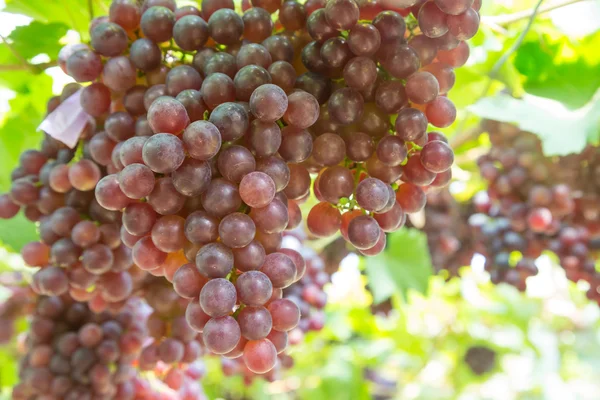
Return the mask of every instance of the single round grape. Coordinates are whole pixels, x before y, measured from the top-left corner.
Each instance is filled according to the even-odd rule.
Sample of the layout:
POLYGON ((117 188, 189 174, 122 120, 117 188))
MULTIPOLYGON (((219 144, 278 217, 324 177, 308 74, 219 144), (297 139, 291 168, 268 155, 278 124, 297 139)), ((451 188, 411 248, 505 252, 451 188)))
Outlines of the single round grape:
POLYGON ((200 90, 203 82, 202 78, 199 72, 192 67, 187 65, 180 65, 171 69, 167 74, 165 83, 167 94, 174 97, 183 91, 191 89, 196 90, 200 90))
POLYGON ((265 307, 259 306, 245 306, 237 316, 237 320, 243 337, 249 340, 257 340, 265 338, 268 335, 272 328, 272 320, 271 315, 265 307))
POLYGON ((208 39, 208 25, 201 17, 194 15, 186 15, 177 20, 173 28, 173 37, 176 44, 183 50, 189 51, 198 50, 203 47, 208 39))
POLYGON ((405 160, 408 153, 405 142, 400 137, 393 135, 385 136, 379 143, 377 147, 377 158, 386 165, 393 167, 401 165, 405 160))
MULTIPOLYGON (((185 108, 191 123, 203 119, 204 115, 208 108, 203 99, 200 91, 192 89, 188 89, 181 92, 176 96, 176 100, 180 102, 185 108)), ((139 117, 138 120, 139 123, 139 117)))
POLYGON ((238 248, 247 246, 254 238, 256 231, 256 227, 253 220, 247 215, 238 212, 228 215, 222 219, 219 225, 219 235, 222 242, 227 246, 233 248, 238 248))
POLYGON ((363 250, 359 250, 359 251, 362 255, 369 256, 375 256, 381 253, 385 250, 387 243, 387 238, 386 234, 382 231, 380 231, 380 235, 378 240, 376 244, 371 248, 363 250))
POLYGON ((213 180, 206 191, 202 195, 201 200, 203 208, 211 215, 221 218, 239 209, 242 203, 239 193, 237 185, 224 179, 219 178, 213 180))
POLYGON ((418 16, 419 27, 420 27, 422 33, 428 37, 435 38, 442 36, 448 32, 447 15, 438 7, 434 1, 428 1, 423 5, 419 11, 418 16))
POLYGON ((349 240, 357 249, 362 250, 369 249, 376 245, 380 235, 380 228, 376 220, 372 217, 364 215, 363 216, 359 216, 350 221, 348 228, 348 236, 349 240))
POLYGON ((209 160, 217 154, 221 146, 221 135, 217 127, 209 121, 196 121, 189 125, 185 130, 182 137, 186 149, 190 156, 198 160, 209 160))
POLYGON ((338 209, 329 203, 327 202, 322 202, 312 207, 307 218, 307 225, 310 232, 317 237, 328 237, 333 235, 340 229, 341 223, 341 215, 338 209))
POLYGON ((102 61, 99 55, 88 49, 83 49, 75 52, 67 59, 66 68, 69 75, 78 82, 86 82, 93 81, 99 77, 102 72, 102 61))
POLYGON ((447 64, 452 67, 456 68, 462 66, 466 63, 468 59, 470 54, 470 50, 469 46, 466 42, 462 41, 453 49, 446 51, 439 51, 437 57, 439 62, 447 64))
POLYGON ((280 87, 284 92, 289 94, 292 90, 296 82, 296 78, 297 76, 295 68, 287 61, 276 61, 269 66, 268 71, 271 76, 273 84, 280 87))
POLYGON ((258 271, 248 271, 241 274, 236 281, 236 286, 240 301, 244 304, 251 306, 262 306, 270 299, 273 291, 273 287, 269 277, 262 272, 258 271))
POLYGON ((307 20, 306 27, 309 34, 314 40, 322 42, 330 38, 337 36, 338 33, 335 28, 330 25, 327 21, 325 10, 324 8, 317 10, 310 14, 307 20))
POLYGON ((276 122, 263 122, 257 119, 251 122, 250 127, 248 140, 249 140, 250 147, 258 157, 262 157, 271 156, 277 153, 282 141, 281 131, 276 122))
POLYGON ((232 312, 233 308, 236 304, 237 298, 235 287, 232 283, 225 279, 221 278, 216 278, 208 281, 203 287, 200 293, 200 304, 205 313, 214 318, 222 317, 232 312))
POLYGON ((155 6, 147 9, 142 15, 140 25, 145 37, 157 43, 169 41, 172 38, 173 30, 175 23, 175 17, 172 11, 165 7, 159 6, 155 6))
POLYGON ((229 102, 218 105, 211 113, 209 120, 219 131, 223 141, 233 141, 242 137, 248 129, 249 125, 249 119, 248 114, 244 108, 240 104, 229 102))
POLYGON ((288 98, 288 106, 282 119, 288 124, 300 129, 304 129, 308 128, 314 124, 318 118, 320 110, 318 101, 315 97, 308 93, 303 91, 299 91, 291 94, 288 98))
POLYGON ((527 223, 529 227, 532 231, 540 233, 546 231, 550 226, 553 220, 552 212, 547 208, 542 207, 538 207, 531 210, 527 217, 527 223))
POLYGON ((177 191, 186 196, 191 197, 198 196, 205 191, 210 183, 212 173, 210 165, 206 161, 202 161, 188 158, 183 163, 177 170, 172 173, 173 184, 177 191))
POLYGON ((93 274, 100 275, 106 273, 111 269, 114 259, 112 251, 108 246, 101 244, 94 244, 82 252, 82 265, 87 271, 93 274))
POLYGON ((161 50, 153 41, 147 38, 141 38, 134 41, 130 47, 129 56, 131 61, 135 67, 143 71, 150 71, 160 66, 162 59, 161 50))
POLYGON ((472 38, 478 31, 480 19, 478 12, 470 8, 460 15, 448 15, 446 20, 449 32, 450 33, 459 40, 464 41, 472 38))
POLYGON ((117 175, 108 175, 101 179, 96 186, 95 191, 95 197, 98 203, 105 209, 115 211, 120 210, 127 206, 132 200, 124 194, 120 188, 117 175))
POLYGON ((377 59, 389 74, 395 78, 401 79, 405 79, 418 70, 420 66, 420 62, 418 54, 412 48, 407 45, 394 42, 388 42, 381 45, 376 55, 377 59))
MULTIPOLYGON (((319 43, 317 46, 320 46, 319 52, 320 58, 324 66, 324 71, 328 71, 333 74, 337 74, 337 69, 343 69, 347 62, 352 58, 352 54, 346 41, 346 40, 340 37, 336 37, 326 40, 321 47, 319 43)), ((319 72, 318 70, 314 70, 314 72, 319 72)))
POLYGON ((420 160, 423 166, 429 171, 437 173, 441 173, 447 170, 452 166, 454 159, 454 154, 449 145, 442 141, 436 140, 437 141, 432 141, 426 144, 421 151, 420 160))
POLYGON ((282 141, 279 149, 279 153, 282 158, 288 162, 299 163, 309 158, 313 148, 313 142, 312 137, 308 131, 304 129, 289 125, 282 129, 282 141))
POLYGON ((233 0, 204 0, 202 3, 202 14, 206 20, 216 11, 223 8, 234 9, 235 5, 233 0))
POLYGON ((413 36, 408 42, 408 45, 416 52, 419 58, 421 65, 424 66, 431 64, 437 56, 439 48, 438 47, 435 39, 430 38, 422 34, 413 36))
POLYGON ((285 29, 291 31, 295 31, 304 28, 306 21, 307 17, 307 13, 304 4, 299 3, 295 1, 285 1, 282 5, 279 11, 279 20, 285 29))
POLYGON ((86 220, 77 223, 73 228, 71 234, 71 238, 74 244, 80 247, 85 248, 90 246, 96 243, 100 240, 100 231, 97 226, 93 222, 86 220))
POLYGON ((186 198, 177 191, 174 186, 171 178, 167 176, 156 180, 154 189, 150 195, 146 199, 156 212, 162 215, 170 215, 179 212, 184 206, 186 198))
POLYGON ((161 96, 154 101, 149 108, 147 117, 151 127, 155 133, 165 133, 178 134, 184 130, 189 124, 189 118, 186 109, 179 101, 174 98, 165 96, 161 96))
POLYGON ((127 47, 128 43, 127 35, 123 27, 115 23, 109 22, 105 22, 97 25, 91 30, 91 43, 93 48, 100 54, 107 57, 113 57, 119 55, 124 52, 127 47))
POLYGON ((354 190, 354 177, 349 169, 341 166, 332 166, 323 171, 318 182, 318 188, 323 199, 333 204, 337 204, 341 198, 347 198, 351 196, 354 190))
POLYGON ((419 186, 426 186, 430 184, 435 178, 436 174, 426 169, 422 164, 419 155, 412 155, 408 160, 403 169, 402 181, 412 183, 419 186))
POLYGON ((126 196, 132 199, 141 199, 147 197, 153 191, 155 184, 155 180, 154 173, 145 165, 136 163, 126 166, 118 175, 119 187, 126 196))
POLYGON ((221 104, 231 102, 235 100, 235 87, 232 79, 228 76, 222 73, 217 72, 208 75, 202 84, 201 92, 204 100, 209 108, 209 109, 213 109, 221 104))
POLYGON ((384 213, 375 213, 373 216, 379 225, 381 229, 385 232, 393 232, 397 230, 404 225, 406 220, 406 216, 402 208, 396 200, 394 195, 394 204, 392 208, 388 211, 384 213))
POLYGON ((404 39, 406 28, 406 24, 403 17, 395 11, 381 11, 373 20, 372 24, 380 33, 382 42, 387 42, 399 39, 404 39))
POLYGON ((92 83, 92 84, 82 89, 80 100, 82 108, 89 114, 94 117, 98 117, 110 110, 111 96, 110 89, 101 83, 92 83))
POLYGON ((152 171, 159 173, 169 173, 178 169, 183 163, 185 159, 185 151, 182 141, 174 135, 166 133, 160 133, 152 136, 144 143, 142 154, 144 162, 152 171))
POLYGON ((243 177, 255 170, 256 164, 254 157, 248 149, 242 146, 234 145, 227 148, 220 153, 217 163, 219 171, 227 180, 238 183, 242 180, 243 177))
POLYGON ((426 133, 428 121, 424 114, 420 111, 414 108, 406 108, 399 111, 395 124, 395 129, 398 137, 406 141, 414 141, 423 137, 426 133))
POLYGON ((130 235, 143 236, 149 233, 156 220, 157 216, 151 205, 147 203, 133 203, 128 205, 123 212, 122 221, 124 227, 130 235))
POLYGON ((373 25, 364 23, 360 23, 352 27, 348 35, 348 45, 350 49, 355 55, 367 57, 373 56, 379 48, 381 44, 381 36, 379 30, 373 25))
POLYGON ((436 62, 425 67, 424 70, 434 75, 439 85, 439 94, 443 95, 447 94, 450 89, 454 86, 455 82, 455 75, 453 69, 449 65, 442 63, 438 63, 436 62))
POLYGON ((300 320, 300 310, 294 302, 288 299, 278 299, 273 301, 268 305, 268 309, 271 314, 273 323, 273 329, 285 332, 292 330, 297 326, 300 320))
POLYGON ((292 42, 288 37, 282 34, 280 35, 272 35, 266 38, 261 44, 270 52, 271 58, 273 62, 280 61, 293 62, 295 51, 294 46, 292 42))
POLYGON ((456 119, 457 111, 452 101, 446 97, 442 96, 438 96, 435 100, 427 104, 425 113, 428 121, 434 126, 442 128, 450 126, 456 119))
POLYGON ((249 370, 257 374, 263 374, 269 372, 275 367, 277 360, 277 351, 274 345, 267 339, 262 339, 260 340, 254 340, 248 341, 244 347, 243 359, 246 366, 249 370))
POLYGON ((109 17, 110 21, 115 23, 127 30, 133 30, 139 26, 141 15, 141 11, 135 0, 113 0, 109 10, 109 17))
POLYGON ((236 63, 238 70, 246 66, 251 65, 257 65, 261 67, 266 69, 270 66, 272 62, 272 58, 269 52, 263 45, 255 43, 249 43, 241 46, 239 50, 236 55, 236 63))
POLYGON ((135 67, 127 56, 123 56, 110 58, 104 65, 103 72, 103 83, 114 92, 119 93, 125 92, 136 85, 137 75, 135 67))
POLYGON ((431 187, 438 188, 442 188, 448 186, 451 181, 452 177, 452 171, 453 170, 449 169, 445 171, 437 174, 435 179, 434 180, 430 185, 431 187))
POLYGON ((332 94, 328 102, 328 107, 331 118, 336 122, 342 125, 349 125, 357 122, 362 116, 364 109, 364 101, 360 93, 350 87, 339 89, 332 94))
POLYGON ((182 249, 185 242, 184 227, 185 219, 181 217, 173 215, 169 215, 167 216, 162 216, 157 220, 152 229, 151 235, 154 245, 160 250, 166 253, 176 252, 182 249))
POLYGON ((258 208, 253 208, 250 213, 250 216, 256 225, 256 227, 259 231, 270 234, 273 233, 283 232, 286 228, 288 224, 288 214, 286 205, 277 199, 275 199, 264 207, 258 208))
POLYGON ((288 98, 285 92, 279 87, 273 84, 265 84, 255 89, 250 98, 250 109, 253 115, 260 120, 266 122, 275 122, 284 116, 288 107, 288 98))
POLYGON ((211 278, 225 278, 231 271, 234 264, 234 258, 231 249, 224 244, 215 242, 216 243, 210 243, 200 248, 196 256, 195 262, 198 270, 202 275, 211 278))
POLYGON ((106 120, 104 127, 107 134, 110 138, 118 142, 124 141, 134 136, 135 130, 135 120, 129 113, 125 112, 117 112, 109 115, 106 120))
POLYGON ((148 138, 144 136, 142 137, 137 137, 137 136, 126 140, 123 144, 120 149, 119 156, 121 163, 124 167, 136 163, 143 163, 142 151, 144 143, 146 142, 148 138))
POLYGON ((356 199, 359 206, 368 211, 379 211, 385 208, 389 200, 390 193, 387 185, 380 180, 375 178, 368 178, 358 183, 356 190, 356 199))
POLYGON ((279 192, 287 188, 290 181, 292 173, 291 171, 293 168, 294 181, 297 190, 293 194, 297 194, 300 192, 304 193, 306 185, 308 189, 310 185, 310 176, 304 167, 292 164, 289 166, 282 160, 274 156, 268 156, 257 160, 256 165, 256 170, 265 173, 270 176, 275 184, 277 192, 279 192))
POLYGON ((158 98, 166 95, 166 84, 157 84, 152 86, 145 92, 144 97, 144 106, 146 110, 149 110, 153 102, 158 98))
POLYGON ((353 0, 333 0, 328 2, 325 8, 325 16, 328 24, 338 30, 348 30, 355 26, 358 21, 360 12, 357 3, 353 0))
POLYGON ((144 270, 152 270, 157 268, 167 259, 167 254, 157 249, 153 243, 151 237, 147 236, 138 241, 134 246, 132 250, 132 256, 135 263, 138 267, 144 270))
POLYGON ((275 252, 267 255, 265 261, 260 270, 263 273, 270 279, 274 288, 283 288, 287 287, 293 283, 296 275, 296 266, 290 257, 282 253, 275 252))
POLYGON ((213 13, 208 20, 208 27, 211 38, 217 43, 227 45, 232 45, 238 42, 244 31, 244 23, 241 17, 233 10, 226 8, 217 10, 213 13))
POLYGON ((241 181, 239 189, 242 200, 248 205, 253 208, 257 208, 264 207, 272 201, 276 192, 275 184, 271 177, 265 173, 257 171, 256 172, 252 172, 244 176, 241 181))
POLYGON ((364 133, 360 132, 354 132, 344 137, 345 142, 346 146, 346 154, 349 159, 356 162, 360 162, 368 160, 371 156, 375 148, 372 138, 368 135, 364 133))
POLYGON ((343 72, 343 76, 345 81, 348 86, 356 90, 362 91, 374 84, 377 78, 377 67, 374 61, 366 57, 355 57, 348 61, 345 66, 343 72))
POLYGON ((412 74, 406 81, 406 93, 410 101, 417 104, 427 104, 434 100, 439 95, 439 84, 435 76, 428 72, 423 71, 412 74))
POLYGON ((338 164, 344 160, 346 153, 346 145, 343 139, 339 135, 331 133, 325 133, 325 134, 318 136, 313 143, 313 153, 312 155, 316 162, 326 166, 332 166, 338 164))
POLYGON ((244 30, 243 37, 251 42, 257 43, 261 42, 271 35, 274 24, 268 11, 260 7, 254 7, 244 12, 242 18, 244 25, 244 30))
POLYGON ((396 198, 398 203, 405 212, 410 214, 418 212, 424 208, 427 200, 425 194, 421 188, 413 184, 409 183, 404 183, 400 185, 396 193, 396 198))

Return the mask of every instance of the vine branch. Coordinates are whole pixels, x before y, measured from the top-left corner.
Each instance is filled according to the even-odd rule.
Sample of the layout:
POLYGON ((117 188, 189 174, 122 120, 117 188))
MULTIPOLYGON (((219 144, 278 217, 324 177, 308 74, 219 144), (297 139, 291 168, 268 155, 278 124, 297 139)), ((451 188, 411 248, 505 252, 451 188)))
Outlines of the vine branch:
POLYGON ((482 16, 482 23, 498 26, 505 26, 531 17, 534 13, 539 15, 540 14, 552 11, 556 9, 577 3, 590 0, 562 0, 540 7, 536 12, 535 6, 533 9, 525 10, 509 14, 494 16, 482 16))
POLYGON ((94 0, 88 0, 88 9, 90 20, 90 21, 94 19, 93 1, 94 0))
POLYGON ((0 65, 0 72, 16 71, 23 70, 28 70, 37 73, 41 72, 47 69, 58 65, 58 62, 55 60, 48 62, 44 63, 32 64, 27 62, 26 64, 18 64, 4 65, 0 65))

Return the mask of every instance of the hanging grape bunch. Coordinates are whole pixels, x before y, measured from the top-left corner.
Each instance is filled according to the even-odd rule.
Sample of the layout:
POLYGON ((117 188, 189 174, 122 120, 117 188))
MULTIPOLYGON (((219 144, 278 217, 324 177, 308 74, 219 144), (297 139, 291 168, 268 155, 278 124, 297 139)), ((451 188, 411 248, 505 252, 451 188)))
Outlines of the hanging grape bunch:
MULTIPOLYGON (((480 2, 463 0, 357 2, 353 0, 307 1, 256 0, 243 2, 243 14, 237 13, 233 0, 206 0, 198 7, 177 7, 174 0, 113 0, 108 16, 95 18, 90 24, 90 43, 65 46, 58 55, 60 67, 76 81, 48 102, 49 127, 40 149, 23 152, 9 193, 0 196, 0 218, 12 218, 22 209, 26 217, 38 224, 40 239, 21 250, 26 263, 39 268, 31 285, 38 294, 49 296, 69 295, 77 301, 87 302, 92 312, 119 311, 149 274, 166 278, 186 303, 185 317, 191 328, 200 333, 208 352, 241 358, 252 373, 266 373, 275 367, 283 337, 300 323, 303 330, 320 328, 322 317, 302 318, 299 306, 281 293, 300 294, 315 309, 323 308, 322 283, 317 266, 310 267, 311 279, 302 280, 308 264, 298 251, 281 248, 284 232, 298 227, 304 220, 299 206, 309 197, 311 186, 319 202, 305 218, 311 234, 322 238, 339 232, 364 255, 376 255, 385 248, 386 234, 403 226, 406 214, 418 212, 425 206, 427 189, 447 186, 454 155, 442 133, 428 132, 428 127, 447 127, 456 119, 456 108, 446 96, 454 83, 454 68, 464 65, 470 52, 466 41, 478 31, 480 2), (55 126, 54 114, 83 116, 84 125, 55 126)), ((156 332, 156 346, 181 348, 180 344, 193 343, 192 334, 180 343, 156 332)), ((164 321, 173 315, 156 315, 158 327, 164 321)))

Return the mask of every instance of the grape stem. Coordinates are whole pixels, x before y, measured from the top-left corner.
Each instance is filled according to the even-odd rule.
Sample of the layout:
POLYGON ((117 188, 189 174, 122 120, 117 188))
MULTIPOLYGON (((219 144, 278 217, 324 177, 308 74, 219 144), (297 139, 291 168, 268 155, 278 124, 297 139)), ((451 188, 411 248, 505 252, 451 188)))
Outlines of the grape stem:
POLYGON ((90 20, 90 21, 94 19, 93 1, 94 0, 88 0, 88 9, 90 20))
POLYGON ((534 13, 539 14, 548 12, 573 4, 589 0, 562 0, 540 7, 536 13, 536 8, 521 11, 509 14, 505 14, 496 16, 482 16, 482 23, 503 27, 522 20, 532 17, 534 13))
POLYGON ((32 64, 27 62, 26 64, 18 64, 0 65, 0 72, 16 71, 21 70, 29 70, 34 73, 40 73, 49 68, 53 67, 57 65, 57 61, 55 60, 49 62, 36 64, 32 64))

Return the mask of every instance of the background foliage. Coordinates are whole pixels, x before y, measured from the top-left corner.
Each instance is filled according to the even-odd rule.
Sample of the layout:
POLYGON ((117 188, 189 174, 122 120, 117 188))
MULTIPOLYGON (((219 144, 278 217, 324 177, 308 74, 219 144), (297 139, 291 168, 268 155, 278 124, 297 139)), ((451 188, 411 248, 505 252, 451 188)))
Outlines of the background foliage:
MULTIPOLYGON (((273 383, 257 382, 247 390, 239 378, 224 378, 215 358, 208 361, 208 374, 203 383, 210 398, 331 399, 345 392, 349 399, 389 398, 414 399, 595 399, 600 391, 600 314, 596 305, 588 304, 581 289, 569 283, 549 259, 541 260, 541 272, 524 295, 509 287, 493 287, 475 259, 472 269, 464 269, 461 280, 434 276, 424 234, 414 229, 405 229, 390 237, 387 252, 365 261, 351 256, 334 277, 324 332, 312 334, 293 353, 296 363, 283 381, 273 383), (462 360, 468 348, 480 344, 496 350, 498 359, 492 372, 476 376, 462 360), (385 310, 376 304, 393 305, 385 314, 371 311, 385 310)), ((485 135, 480 135, 480 117, 515 123, 541 137, 547 155, 562 155, 580 151, 588 143, 600 142, 600 3, 596 1, 559 1, 554 3, 578 3, 539 14, 529 31, 525 29, 531 13, 518 12, 532 9, 537 1, 484 1, 482 29, 472 41, 472 55, 468 65, 457 70, 456 88, 450 96, 460 110, 456 124, 444 130, 456 148, 457 163, 452 191, 459 200, 468 200, 482 185, 474 160, 490 145, 485 135)), ((44 115, 47 99, 69 80, 55 65, 57 52, 64 44, 88 40, 87 27, 92 14, 106 14, 108 0, 6 0, 0 7, 0 192, 6 191, 10 182, 9 173, 24 150, 36 147, 41 136, 36 130, 44 115)), ((0 223, 0 271, 22 267, 21 261, 11 253, 36 236, 35 227, 22 217, 0 223)), ((0 386, 6 394, 15 381, 16 359, 14 350, 0 350, 0 386)))

